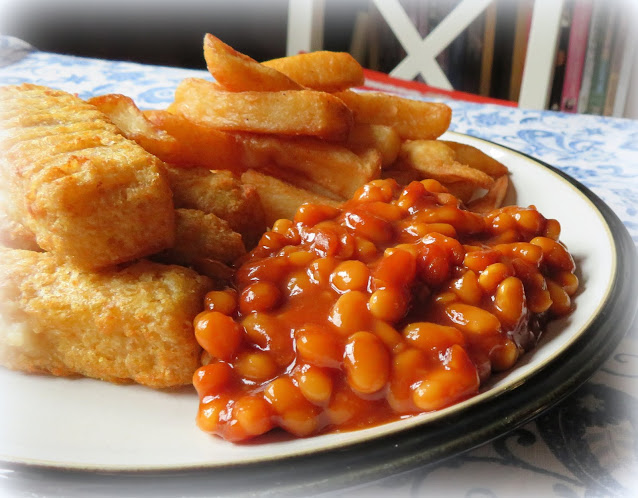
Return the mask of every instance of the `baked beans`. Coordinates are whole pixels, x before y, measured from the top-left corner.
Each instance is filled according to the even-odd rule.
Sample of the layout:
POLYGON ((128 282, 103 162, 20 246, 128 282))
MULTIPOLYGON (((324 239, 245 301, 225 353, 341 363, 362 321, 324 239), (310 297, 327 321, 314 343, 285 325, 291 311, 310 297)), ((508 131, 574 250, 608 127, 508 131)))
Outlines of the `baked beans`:
POLYGON ((362 428, 422 412, 438 410, 476 395, 491 373, 510 369, 524 352, 534 346, 547 320, 570 313, 578 286, 573 259, 560 240, 560 223, 545 218, 533 207, 504 207, 484 215, 470 212, 439 183, 429 179, 402 187, 390 180, 376 180, 360 188, 341 208, 309 204, 300 207, 293 220, 278 220, 236 270, 232 288, 209 292, 203 304, 204 310, 195 319, 195 334, 204 351, 204 365, 195 373, 194 384, 201 401, 197 419, 200 429, 233 441, 247 440, 278 427, 300 438, 323 432, 362 428))

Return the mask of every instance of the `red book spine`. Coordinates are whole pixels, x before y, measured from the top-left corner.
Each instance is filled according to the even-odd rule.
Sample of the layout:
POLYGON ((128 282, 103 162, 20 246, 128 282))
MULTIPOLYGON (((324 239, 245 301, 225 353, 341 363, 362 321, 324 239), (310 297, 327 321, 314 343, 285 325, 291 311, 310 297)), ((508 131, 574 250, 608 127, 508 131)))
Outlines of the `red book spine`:
POLYGON ((572 21, 572 25, 570 33, 561 102, 561 111, 573 113, 577 113, 577 108, 583 73, 583 71, 592 12, 592 0, 577 0, 574 5, 572 21))

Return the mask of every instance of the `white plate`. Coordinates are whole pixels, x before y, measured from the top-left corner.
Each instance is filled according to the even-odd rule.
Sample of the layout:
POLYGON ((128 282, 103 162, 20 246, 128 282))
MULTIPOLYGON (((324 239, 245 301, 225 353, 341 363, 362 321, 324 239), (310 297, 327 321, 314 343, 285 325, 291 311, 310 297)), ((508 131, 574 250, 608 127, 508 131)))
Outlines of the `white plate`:
POLYGON ((562 227, 561 238, 576 259, 582 288, 576 300, 576 310, 566 319, 553 323, 535 350, 525 356, 515 369, 495 380, 478 396, 437 413, 414 417, 377 427, 348 433, 323 435, 304 439, 289 439, 271 435, 258 443, 235 445, 207 435, 196 428, 194 420, 199 401, 193 389, 176 392, 159 392, 136 385, 120 386, 88 379, 67 379, 0 371, 0 392, 2 411, 0 422, 0 459, 8 463, 67 469, 114 471, 178 471, 196 469, 230 470, 252 464, 253 469, 303 456, 316 464, 320 455, 339 463, 339 455, 354 455, 365 442, 370 464, 377 449, 389 460, 378 464, 400 466, 404 459, 422 463, 454 454, 502 434, 536 415, 583 382, 604 359, 621 338, 632 311, 623 302, 633 285, 624 274, 635 272, 634 262, 626 253, 631 242, 623 226, 601 201, 579 184, 554 170, 528 157, 492 143, 449 132, 445 137, 475 145, 509 167, 518 205, 536 205, 545 217, 558 219, 562 227), (448 424, 465 423, 463 433, 449 430, 448 424), (425 446, 415 447, 419 440, 425 446))

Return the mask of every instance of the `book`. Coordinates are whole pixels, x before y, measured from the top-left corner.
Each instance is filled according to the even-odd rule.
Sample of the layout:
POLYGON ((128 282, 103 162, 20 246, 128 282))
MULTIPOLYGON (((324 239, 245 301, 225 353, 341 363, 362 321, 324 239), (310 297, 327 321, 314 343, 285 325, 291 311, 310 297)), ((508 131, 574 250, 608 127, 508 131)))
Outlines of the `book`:
POLYGON ((526 56, 534 0, 520 0, 518 4, 518 9, 516 17, 516 21, 514 43, 512 59, 512 68, 510 80, 509 100, 513 101, 517 101, 519 97, 523 72, 526 56))
POLYGON ((573 13, 573 2, 565 2, 562 10, 555 59, 553 75, 553 80, 548 103, 548 108, 555 111, 560 109, 561 104, 562 90, 564 81, 568 48, 570 33, 571 20, 573 13))
MULTIPOLYGON (((635 85, 632 87, 632 75, 634 72, 634 66, 637 60, 636 55, 638 43, 638 31, 635 29, 627 29, 624 50, 623 48, 621 66, 617 85, 612 114, 615 117, 623 117, 628 100, 630 88, 635 93, 635 85)), ((634 18, 638 17, 638 7, 634 7, 637 11, 634 18)))
POLYGON ((574 2, 572 19, 568 45, 567 55, 563 85, 561 96, 560 111, 573 113, 577 112, 578 102, 578 98, 581 86, 587 43, 592 12, 592 0, 577 0, 574 2))
POLYGON ((513 2, 509 0, 496 0, 497 13, 496 20, 496 26, 494 44, 494 51, 491 80, 490 96, 495 98, 507 100, 509 97, 511 66, 513 51, 516 21, 517 7, 517 2, 513 2))
POLYGON ((480 74, 479 81, 479 95, 487 97, 490 93, 492 68, 494 55, 494 50, 496 23, 496 5, 492 3, 485 9, 485 14, 483 34, 483 39, 480 74))
POLYGON ((592 79, 589 98, 585 113, 601 115, 604 109, 609 73, 613 43, 617 30, 616 26, 619 18, 620 9, 618 9, 614 2, 611 9, 607 14, 601 41, 600 48, 596 58, 592 79))
POLYGON ((605 101, 603 109, 603 115, 608 116, 612 116, 617 94, 618 84, 626 50, 626 41, 629 24, 629 16, 622 15, 620 19, 618 28, 614 39, 609 68, 609 73, 605 101))
POLYGON ((602 40, 608 12, 606 7, 608 0, 594 0, 590 23, 585 60, 582 76, 577 109, 577 113, 584 113, 587 111, 592 83, 594 69, 602 44, 602 40))

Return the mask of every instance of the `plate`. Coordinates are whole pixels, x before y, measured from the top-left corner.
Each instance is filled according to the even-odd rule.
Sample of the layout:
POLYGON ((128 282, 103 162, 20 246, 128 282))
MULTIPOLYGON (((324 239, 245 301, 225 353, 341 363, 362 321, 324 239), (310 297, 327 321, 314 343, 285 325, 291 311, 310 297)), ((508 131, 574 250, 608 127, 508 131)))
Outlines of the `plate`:
POLYGON ((189 482, 213 479, 218 492, 224 485, 260 489, 302 486, 308 491, 375 478, 441 460, 493 439, 532 419, 578 387, 609 356, 629 328, 635 311, 636 279, 635 247, 623 224, 609 208, 587 188, 551 166, 492 142, 450 132, 444 138, 471 144, 509 166, 517 205, 535 205, 544 216, 560 220, 563 240, 576 260, 581 284, 574 313, 551 324, 536 349, 525 355, 514 369, 494 379, 476 397, 435 413, 420 415, 370 429, 298 439, 272 434, 257 442, 235 445, 199 432, 194 422, 198 399, 193 389, 170 392, 156 391, 135 385, 121 386, 88 379, 65 379, 0 371, 0 393, 3 408, 0 423, 0 459, 19 472, 21 468, 58 469, 134 475, 143 474, 178 475, 189 482))

